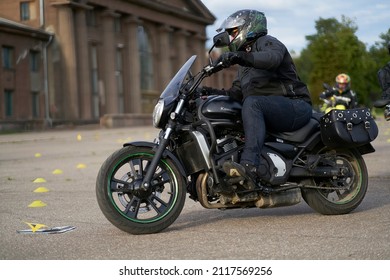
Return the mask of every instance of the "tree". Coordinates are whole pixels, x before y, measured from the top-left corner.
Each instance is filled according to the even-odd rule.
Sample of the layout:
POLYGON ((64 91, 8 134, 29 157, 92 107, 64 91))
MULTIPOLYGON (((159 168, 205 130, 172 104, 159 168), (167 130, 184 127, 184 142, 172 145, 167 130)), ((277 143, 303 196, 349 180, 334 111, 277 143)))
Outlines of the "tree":
POLYGON ((364 70, 367 66, 369 59, 366 52, 364 43, 360 42, 355 34, 358 28, 352 20, 342 15, 341 23, 334 18, 325 19, 321 18, 315 22, 317 33, 306 37, 309 43, 307 49, 303 50, 301 56, 297 62, 297 66, 302 72, 302 79, 307 82, 312 95, 313 102, 315 105, 320 102, 319 95, 323 90, 322 84, 325 82, 332 85, 336 76, 341 73, 346 73, 351 77, 352 83, 352 87, 359 95, 359 103, 367 103, 367 86, 364 82, 365 71, 364 70))

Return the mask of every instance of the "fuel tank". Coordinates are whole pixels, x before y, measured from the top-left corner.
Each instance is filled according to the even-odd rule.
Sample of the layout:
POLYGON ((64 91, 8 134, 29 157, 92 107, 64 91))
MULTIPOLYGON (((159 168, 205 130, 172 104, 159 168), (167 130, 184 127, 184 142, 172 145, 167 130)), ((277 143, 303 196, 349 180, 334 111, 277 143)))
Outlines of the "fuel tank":
POLYGON ((240 120, 241 118, 241 111, 242 107, 241 103, 234 99, 228 96, 223 96, 219 95, 217 96, 209 96, 205 102, 201 106, 201 113, 206 117, 210 119, 221 120, 219 119, 240 120))

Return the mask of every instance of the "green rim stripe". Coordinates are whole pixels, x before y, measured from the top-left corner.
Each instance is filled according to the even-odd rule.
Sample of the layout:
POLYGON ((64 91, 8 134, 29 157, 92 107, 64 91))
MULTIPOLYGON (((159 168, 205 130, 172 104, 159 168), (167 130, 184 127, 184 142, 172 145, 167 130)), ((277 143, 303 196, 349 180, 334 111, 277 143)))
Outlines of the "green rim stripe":
POLYGON ((133 219, 125 215, 117 206, 113 199, 111 190, 110 189, 110 181, 112 177, 113 172, 117 167, 119 165, 125 160, 137 157, 138 156, 148 156, 152 158, 154 156, 153 154, 145 153, 138 153, 127 156, 121 159, 117 165, 113 168, 107 179, 107 189, 111 203, 120 214, 127 219, 137 223, 147 224, 148 223, 152 223, 160 220, 170 213, 170 212, 175 205, 177 200, 178 194, 178 186, 177 179, 174 172, 172 171, 171 167, 167 164, 165 160, 161 160, 161 161, 169 170, 172 175, 173 173, 174 182, 174 186, 176 190, 173 202, 168 210, 161 216, 159 216, 155 218, 144 220, 133 219))

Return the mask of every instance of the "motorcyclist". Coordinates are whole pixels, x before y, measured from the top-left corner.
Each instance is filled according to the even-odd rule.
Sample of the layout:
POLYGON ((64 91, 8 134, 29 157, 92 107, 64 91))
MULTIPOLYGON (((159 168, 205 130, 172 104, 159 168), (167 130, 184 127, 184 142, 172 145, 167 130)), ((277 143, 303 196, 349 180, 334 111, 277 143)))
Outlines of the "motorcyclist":
POLYGON ((320 99, 330 99, 334 97, 341 97, 343 98, 336 99, 334 103, 337 103, 334 105, 343 105, 347 109, 356 108, 358 105, 357 96, 355 92, 351 88, 351 80, 350 76, 344 73, 342 73, 336 76, 335 81, 336 82, 334 87, 325 91, 320 95, 320 99))
POLYGON ((312 111, 310 94, 305 83, 300 80, 291 56, 284 44, 277 39, 267 34, 267 21, 264 13, 254 10, 239 10, 226 18, 217 32, 225 31, 229 33, 230 37, 229 51, 222 54, 215 64, 222 63, 225 68, 235 64, 239 65, 237 76, 229 90, 220 90, 208 88, 203 88, 210 94, 223 94, 228 95, 242 102, 242 116, 245 135, 245 145, 241 157, 240 164, 233 162, 226 162, 223 167, 225 172, 230 176, 243 176, 247 181, 250 189, 255 188, 255 182, 259 175, 260 155, 266 135, 266 131, 277 132, 289 132, 299 129, 308 123, 312 115, 312 111))
MULTIPOLYGON (((379 70, 377 75, 380 86, 382 90, 382 94, 381 99, 378 100, 374 102, 374 106, 379 108, 383 107, 387 105, 387 107, 385 111, 385 116, 386 120, 390 120, 390 114, 389 110, 390 110, 389 106, 390 102, 390 62, 389 62, 379 70)), ((389 54, 390 54, 390 41, 387 46, 389 54)))

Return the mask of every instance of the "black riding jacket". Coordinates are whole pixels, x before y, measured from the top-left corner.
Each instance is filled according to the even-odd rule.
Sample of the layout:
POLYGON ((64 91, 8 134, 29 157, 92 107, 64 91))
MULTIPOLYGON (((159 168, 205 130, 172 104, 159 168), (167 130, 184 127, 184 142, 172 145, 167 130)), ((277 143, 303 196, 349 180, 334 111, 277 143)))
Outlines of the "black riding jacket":
POLYGON ((239 52, 242 58, 236 79, 235 79, 231 88, 227 90, 227 94, 239 100, 242 100, 251 95, 270 95, 285 96, 291 98, 302 98, 311 105, 310 94, 306 85, 300 79, 297 73, 294 63, 290 54, 284 44, 272 36, 266 35, 258 38, 247 50, 247 52, 239 52))

